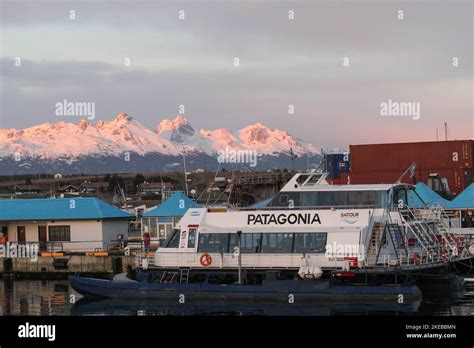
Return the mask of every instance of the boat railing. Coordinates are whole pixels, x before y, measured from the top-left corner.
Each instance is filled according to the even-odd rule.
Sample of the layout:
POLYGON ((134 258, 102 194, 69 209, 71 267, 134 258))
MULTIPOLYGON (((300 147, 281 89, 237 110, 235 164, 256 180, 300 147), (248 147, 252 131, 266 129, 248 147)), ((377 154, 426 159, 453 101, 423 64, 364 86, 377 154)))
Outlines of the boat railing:
POLYGON ((246 211, 267 210, 333 210, 342 209, 346 210, 365 209, 384 209, 379 205, 338 205, 304 206, 297 206, 291 207, 284 205, 286 206, 270 206, 257 208, 249 207, 238 207, 234 209, 241 211, 246 211))
POLYGON ((466 249, 464 244, 460 250, 461 234, 452 232, 446 224, 449 218, 441 207, 436 211, 429 210, 417 211, 405 205, 401 206, 388 206, 381 211, 375 210, 369 213, 368 232, 365 237, 365 266, 376 267, 381 262, 387 265, 387 257, 396 264, 413 267, 418 266, 424 266, 435 263, 447 263, 462 256, 466 249), (394 254, 391 255, 388 249, 381 254, 383 238, 392 240, 394 254), (402 233, 402 244, 398 244, 394 232, 390 227, 393 224, 399 225, 402 233), (413 245, 409 245, 409 235, 414 237, 417 243, 413 245), (377 229, 381 231, 373 242, 376 224, 378 224, 377 229), (441 242, 437 239, 436 232, 437 227, 440 231, 441 242), (401 218, 393 220, 392 213, 397 213, 401 218), (369 255, 369 250, 375 247, 375 260, 373 254, 369 255))
POLYGON ((460 228, 455 226, 450 218, 444 209, 444 205, 440 203, 431 205, 428 209, 418 210, 417 212, 426 223, 429 228, 431 222, 436 229, 436 230, 431 229, 432 234, 436 244, 440 244, 436 237, 437 231, 444 242, 444 247, 448 247, 449 249, 454 251, 454 254, 458 254, 459 258, 463 257, 463 254, 467 252, 466 243, 465 239, 460 228))
MULTIPOLYGON (((403 206, 399 211, 404 220, 406 228, 417 240, 421 248, 421 254, 427 256, 425 263, 442 262, 447 263, 454 260, 462 258, 467 251, 460 233, 456 234, 445 224, 449 219, 442 206, 438 206, 434 207, 416 210, 412 209, 407 206, 403 206)), ((422 257, 411 246, 410 253, 405 256, 415 259, 422 257)))
POLYGON ((381 256, 381 262, 373 266, 373 268, 387 268, 400 267, 404 269, 421 269, 426 268, 433 267, 433 265, 439 265, 441 266, 445 264, 449 258, 449 255, 446 257, 438 253, 431 251, 426 253, 423 249, 419 248, 416 253, 416 257, 412 257, 413 254, 407 255, 401 255, 393 253, 388 253, 381 256))
MULTIPOLYGON (((151 266, 156 266, 155 261, 155 254, 145 249, 141 249, 136 251, 135 263, 137 267, 143 268, 145 269, 151 266)), ((180 265, 181 263, 181 257, 180 259, 180 265)))
POLYGON ((407 226, 418 241, 425 251, 436 246, 436 241, 435 234, 433 230, 423 215, 416 212, 407 205, 403 205, 400 209, 400 213, 405 221, 407 226))

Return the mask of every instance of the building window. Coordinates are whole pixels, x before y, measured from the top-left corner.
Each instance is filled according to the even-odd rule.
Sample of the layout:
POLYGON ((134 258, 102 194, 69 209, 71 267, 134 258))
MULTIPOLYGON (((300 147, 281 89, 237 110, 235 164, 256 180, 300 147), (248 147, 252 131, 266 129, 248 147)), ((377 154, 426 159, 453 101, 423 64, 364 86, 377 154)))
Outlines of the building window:
POLYGON ((327 233, 295 233, 294 250, 295 253, 324 253, 325 251, 327 237, 327 233))
POLYGON ((156 238, 157 236, 157 219, 153 217, 149 219, 149 229, 150 237, 152 238, 156 238))
POLYGON ((49 237, 49 241, 71 241, 70 231, 70 227, 69 225, 66 225, 62 226, 48 226, 49 237))
POLYGON ((474 226, 474 216, 472 213, 472 211, 462 211, 461 223, 461 227, 464 228, 473 228, 474 226))

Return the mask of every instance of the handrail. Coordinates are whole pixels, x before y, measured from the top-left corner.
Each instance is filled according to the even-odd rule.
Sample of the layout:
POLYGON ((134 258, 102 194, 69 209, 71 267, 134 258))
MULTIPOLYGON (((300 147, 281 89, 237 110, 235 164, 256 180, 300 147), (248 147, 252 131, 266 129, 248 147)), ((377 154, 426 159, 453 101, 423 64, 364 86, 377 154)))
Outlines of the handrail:
POLYGON ((385 209, 379 205, 338 205, 316 206, 295 206, 291 208, 285 205, 286 206, 274 206, 257 208, 247 207, 238 207, 234 209, 241 211, 269 210, 307 210, 328 209, 345 209, 349 210, 354 209, 385 209))

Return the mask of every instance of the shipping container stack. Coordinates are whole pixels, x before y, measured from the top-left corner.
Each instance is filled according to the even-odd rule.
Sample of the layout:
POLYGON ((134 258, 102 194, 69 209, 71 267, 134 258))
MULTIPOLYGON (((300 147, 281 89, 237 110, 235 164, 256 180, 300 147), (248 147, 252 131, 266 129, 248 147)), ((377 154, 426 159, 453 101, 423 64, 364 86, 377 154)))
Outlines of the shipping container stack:
POLYGON ((350 169, 350 159, 349 154, 345 153, 336 153, 332 154, 324 154, 321 162, 323 171, 328 172, 327 181, 331 184, 335 184, 333 185, 341 184, 341 173, 348 173, 350 169))
POLYGON ((447 179, 450 191, 456 196, 473 182, 474 175, 473 162, 474 140, 456 140, 450 141, 382 144, 356 145, 350 145, 350 172, 341 174, 341 180, 343 184, 365 184, 394 183, 412 163, 416 162, 415 178, 411 178, 409 173, 403 177, 402 182, 411 183, 423 182, 427 184, 430 174, 438 174, 438 177, 447 179))

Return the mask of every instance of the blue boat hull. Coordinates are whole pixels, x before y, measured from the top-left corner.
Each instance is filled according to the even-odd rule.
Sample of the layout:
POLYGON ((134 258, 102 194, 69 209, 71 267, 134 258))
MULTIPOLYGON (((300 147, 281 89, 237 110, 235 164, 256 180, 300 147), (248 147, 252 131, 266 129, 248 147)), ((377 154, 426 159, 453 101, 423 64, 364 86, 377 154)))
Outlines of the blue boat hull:
POLYGON ((375 286, 351 285, 341 285, 335 286, 325 280, 282 280, 265 282, 261 285, 245 285, 233 284, 225 285, 204 283, 190 284, 169 284, 142 282, 132 282, 108 280, 70 276, 69 280, 72 288, 82 295, 89 297, 147 299, 179 300, 183 294, 186 301, 195 299, 202 300, 254 300, 258 301, 265 300, 280 300, 288 302, 290 294, 294 296, 295 301, 302 300, 316 300, 336 302, 359 301, 403 303, 421 300, 421 291, 414 285, 379 285, 375 286))
POLYGON ((203 300, 188 302, 184 306, 175 300, 151 299, 119 299, 115 298, 99 299, 93 299, 85 297, 75 303, 71 310, 71 315, 144 315, 148 316, 165 315, 239 315, 300 316, 323 316, 353 314, 361 315, 380 314, 413 313, 417 311, 421 301, 408 302, 403 304, 393 303, 378 303, 348 302, 334 303, 330 302, 318 303, 312 300, 310 306, 307 301, 298 301, 293 304, 274 301, 273 302, 228 300, 203 300))

